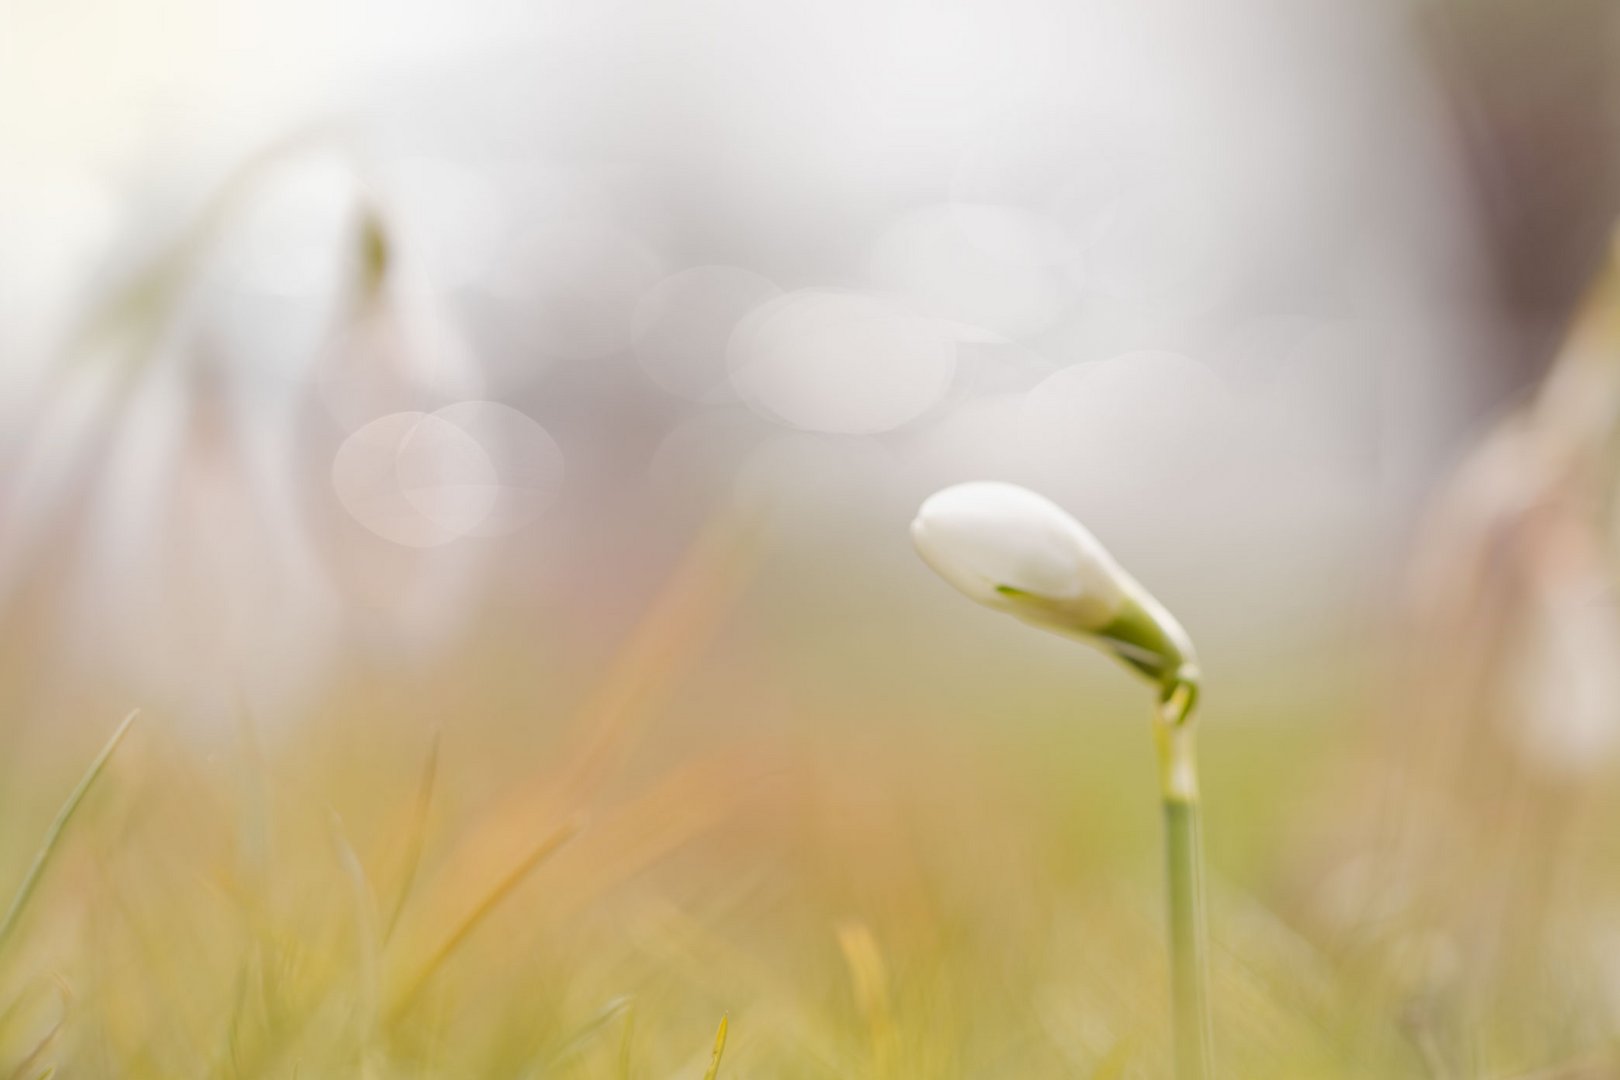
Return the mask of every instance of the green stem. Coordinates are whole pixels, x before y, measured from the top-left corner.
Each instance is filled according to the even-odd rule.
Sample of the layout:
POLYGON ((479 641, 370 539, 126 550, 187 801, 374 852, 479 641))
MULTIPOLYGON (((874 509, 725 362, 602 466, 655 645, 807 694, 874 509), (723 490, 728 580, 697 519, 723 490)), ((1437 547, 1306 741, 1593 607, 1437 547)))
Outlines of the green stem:
POLYGON ((1166 828, 1167 880, 1175 1066, 1177 1080, 1208 1080, 1212 1073, 1213 1040, 1208 991, 1208 955, 1194 734, 1190 716, 1193 693, 1192 687, 1178 687, 1166 700, 1155 727, 1166 828))

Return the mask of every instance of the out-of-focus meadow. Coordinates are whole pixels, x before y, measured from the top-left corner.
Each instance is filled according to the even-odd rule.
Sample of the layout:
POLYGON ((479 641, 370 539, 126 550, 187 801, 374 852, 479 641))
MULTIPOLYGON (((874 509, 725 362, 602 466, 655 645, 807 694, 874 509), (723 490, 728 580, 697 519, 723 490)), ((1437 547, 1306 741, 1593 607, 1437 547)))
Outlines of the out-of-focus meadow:
POLYGON ((549 4, 0 0, 0 898, 0 1076, 69 1077, 601 1077, 1148 1078, 1169 1075, 1168 977, 1149 701, 1102 657, 962 602, 911 551, 907 523, 930 491, 972 478, 1027 483, 1073 510, 1188 626, 1205 664, 1203 747, 1218 1075, 1234 1079, 1620 1076, 1619 606, 1620 285, 1608 277, 1619 25, 1603 4, 1096 1, 549 4), (69 795, 129 711, 141 711, 79 799, 69 795))

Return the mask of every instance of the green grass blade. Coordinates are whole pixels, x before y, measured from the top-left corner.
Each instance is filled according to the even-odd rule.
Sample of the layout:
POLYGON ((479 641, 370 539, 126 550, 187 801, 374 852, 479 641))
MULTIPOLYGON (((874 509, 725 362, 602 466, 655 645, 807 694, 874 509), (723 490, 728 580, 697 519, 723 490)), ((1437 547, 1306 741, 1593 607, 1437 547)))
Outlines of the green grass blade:
POLYGON ((627 1014, 631 1003, 631 997, 619 996, 610 1000, 574 1032, 565 1039, 546 1057, 547 1075, 557 1070, 559 1066, 584 1050, 596 1036, 619 1016, 627 1014))
MULTIPOLYGON (((47 1054, 60 1035, 66 1022, 65 1009, 64 1015, 58 1018, 22 1059, 10 1075, 11 1080, 19 1080, 28 1075, 30 1070, 39 1064, 41 1059, 47 1054)), ((48 1073, 54 1073, 56 1065, 48 1065, 44 1071, 48 1073)))
POLYGON ((489 915, 528 878, 532 872, 578 833, 583 825, 581 819, 576 818, 568 821, 540 842, 467 914, 418 971, 395 1001, 388 1015, 391 1020, 397 1020, 408 1010, 431 978, 489 915))
POLYGON ((363 1051, 368 1051, 378 1012, 380 978, 379 973, 381 944, 377 928, 374 896, 363 864, 348 838, 339 815, 329 807, 328 822, 331 839, 339 861, 349 885, 354 909, 359 986, 360 1034, 363 1051))
POLYGON ((435 731, 433 736, 407 834, 406 846, 399 884, 382 933, 382 939, 385 943, 391 940, 415 885, 424 848, 429 814, 435 787, 441 740, 440 732, 435 731))
POLYGON ((626 1005, 625 1020, 622 1031, 619 1050, 618 1067, 618 1080, 630 1080, 632 1070, 633 1040, 635 1025, 635 1012, 633 1000, 626 1005))
POLYGON ((76 787, 72 791, 49 827, 37 852, 0 924, 0 951, 5 948, 14 932, 54 853, 65 829, 139 714, 138 708, 127 715, 104 745, 76 787))
POLYGON ((718 1028, 709 1065, 704 1075, 704 1080, 716 1080, 719 1070, 727 1038, 729 1015, 723 1015, 718 1028))

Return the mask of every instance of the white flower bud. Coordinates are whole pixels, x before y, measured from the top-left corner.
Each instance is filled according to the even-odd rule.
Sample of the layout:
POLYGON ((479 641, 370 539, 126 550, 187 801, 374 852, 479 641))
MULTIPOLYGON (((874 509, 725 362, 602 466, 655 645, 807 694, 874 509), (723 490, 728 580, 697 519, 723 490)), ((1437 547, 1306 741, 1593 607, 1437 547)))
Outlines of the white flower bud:
POLYGON ((1144 675, 1166 684, 1194 677, 1192 651, 1181 626, 1121 568, 1090 532, 1055 503, 1020 486, 997 482, 969 482, 947 488, 926 499, 911 527, 918 553, 941 576, 971 598, 1047 630, 1097 640, 1144 675))
POLYGON ((1067 629, 1098 631, 1116 616, 1126 599, 1121 570, 1100 543, 1071 516, 1045 497, 1013 484, 973 481, 946 488, 924 501, 912 526, 912 536, 922 558, 951 584, 980 603, 1023 616, 1033 611, 1043 612, 1036 621, 1058 621, 1067 629))

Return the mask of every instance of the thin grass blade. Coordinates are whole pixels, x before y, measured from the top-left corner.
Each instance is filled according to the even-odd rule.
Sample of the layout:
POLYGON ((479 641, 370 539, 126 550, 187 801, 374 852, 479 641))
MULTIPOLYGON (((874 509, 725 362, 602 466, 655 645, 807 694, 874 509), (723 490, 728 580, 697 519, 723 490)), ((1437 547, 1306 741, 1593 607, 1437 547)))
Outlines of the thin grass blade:
POLYGON ((632 1066, 633 1040, 635 1025, 635 1012, 633 999, 627 1006, 625 1012, 625 1022, 622 1030, 619 1051, 617 1080, 630 1080, 632 1066))
POLYGON ((363 1049, 369 1049, 370 1039, 375 1023, 378 997, 380 941, 377 928, 374 896, 362 862, 349 840, 337 811, 329 809, 328 822, 332 843, 349 884, 355 913, 360 990, 359 1021, 363 1049))
POLYGON ((538 867, 576 835, 582 827, 582 820, 574 817, 541 841, 467 914, 410 981, 389 1011, 389 1018, 395 1021, 409 1009, 431 978, 492 912, 526 880, 538 867))
POLYGON ((382 932, 383 943, 391 940, 415 885, 425 844, 427 825, 435 787, 442 733, 435 729, 409 824, 406 831, 406 846, 399 884, 382 932))
POLYGON ((5 948, 14 932, 54 853, 65 829, 102 773, 111 757, 139 715, 139 709, 130 712, 113 732, 77 785, 70 794, 46 832, 43 841, 0 923, 0 951, 5 948))
POLYGON ((632 998, 620 995, 611 999, 576 1030, 559 1044, 546 1058, 548 1073, 584 1050, 599 1033, 621 1014, 627 1014, 632 998))
POLYGON ((716 1035, 710 1062, 704 1076, 704 1080, 716 1080, 719 1070, 728 1035, 729 1018, 728 1014, 722 1016, 716 1035))

